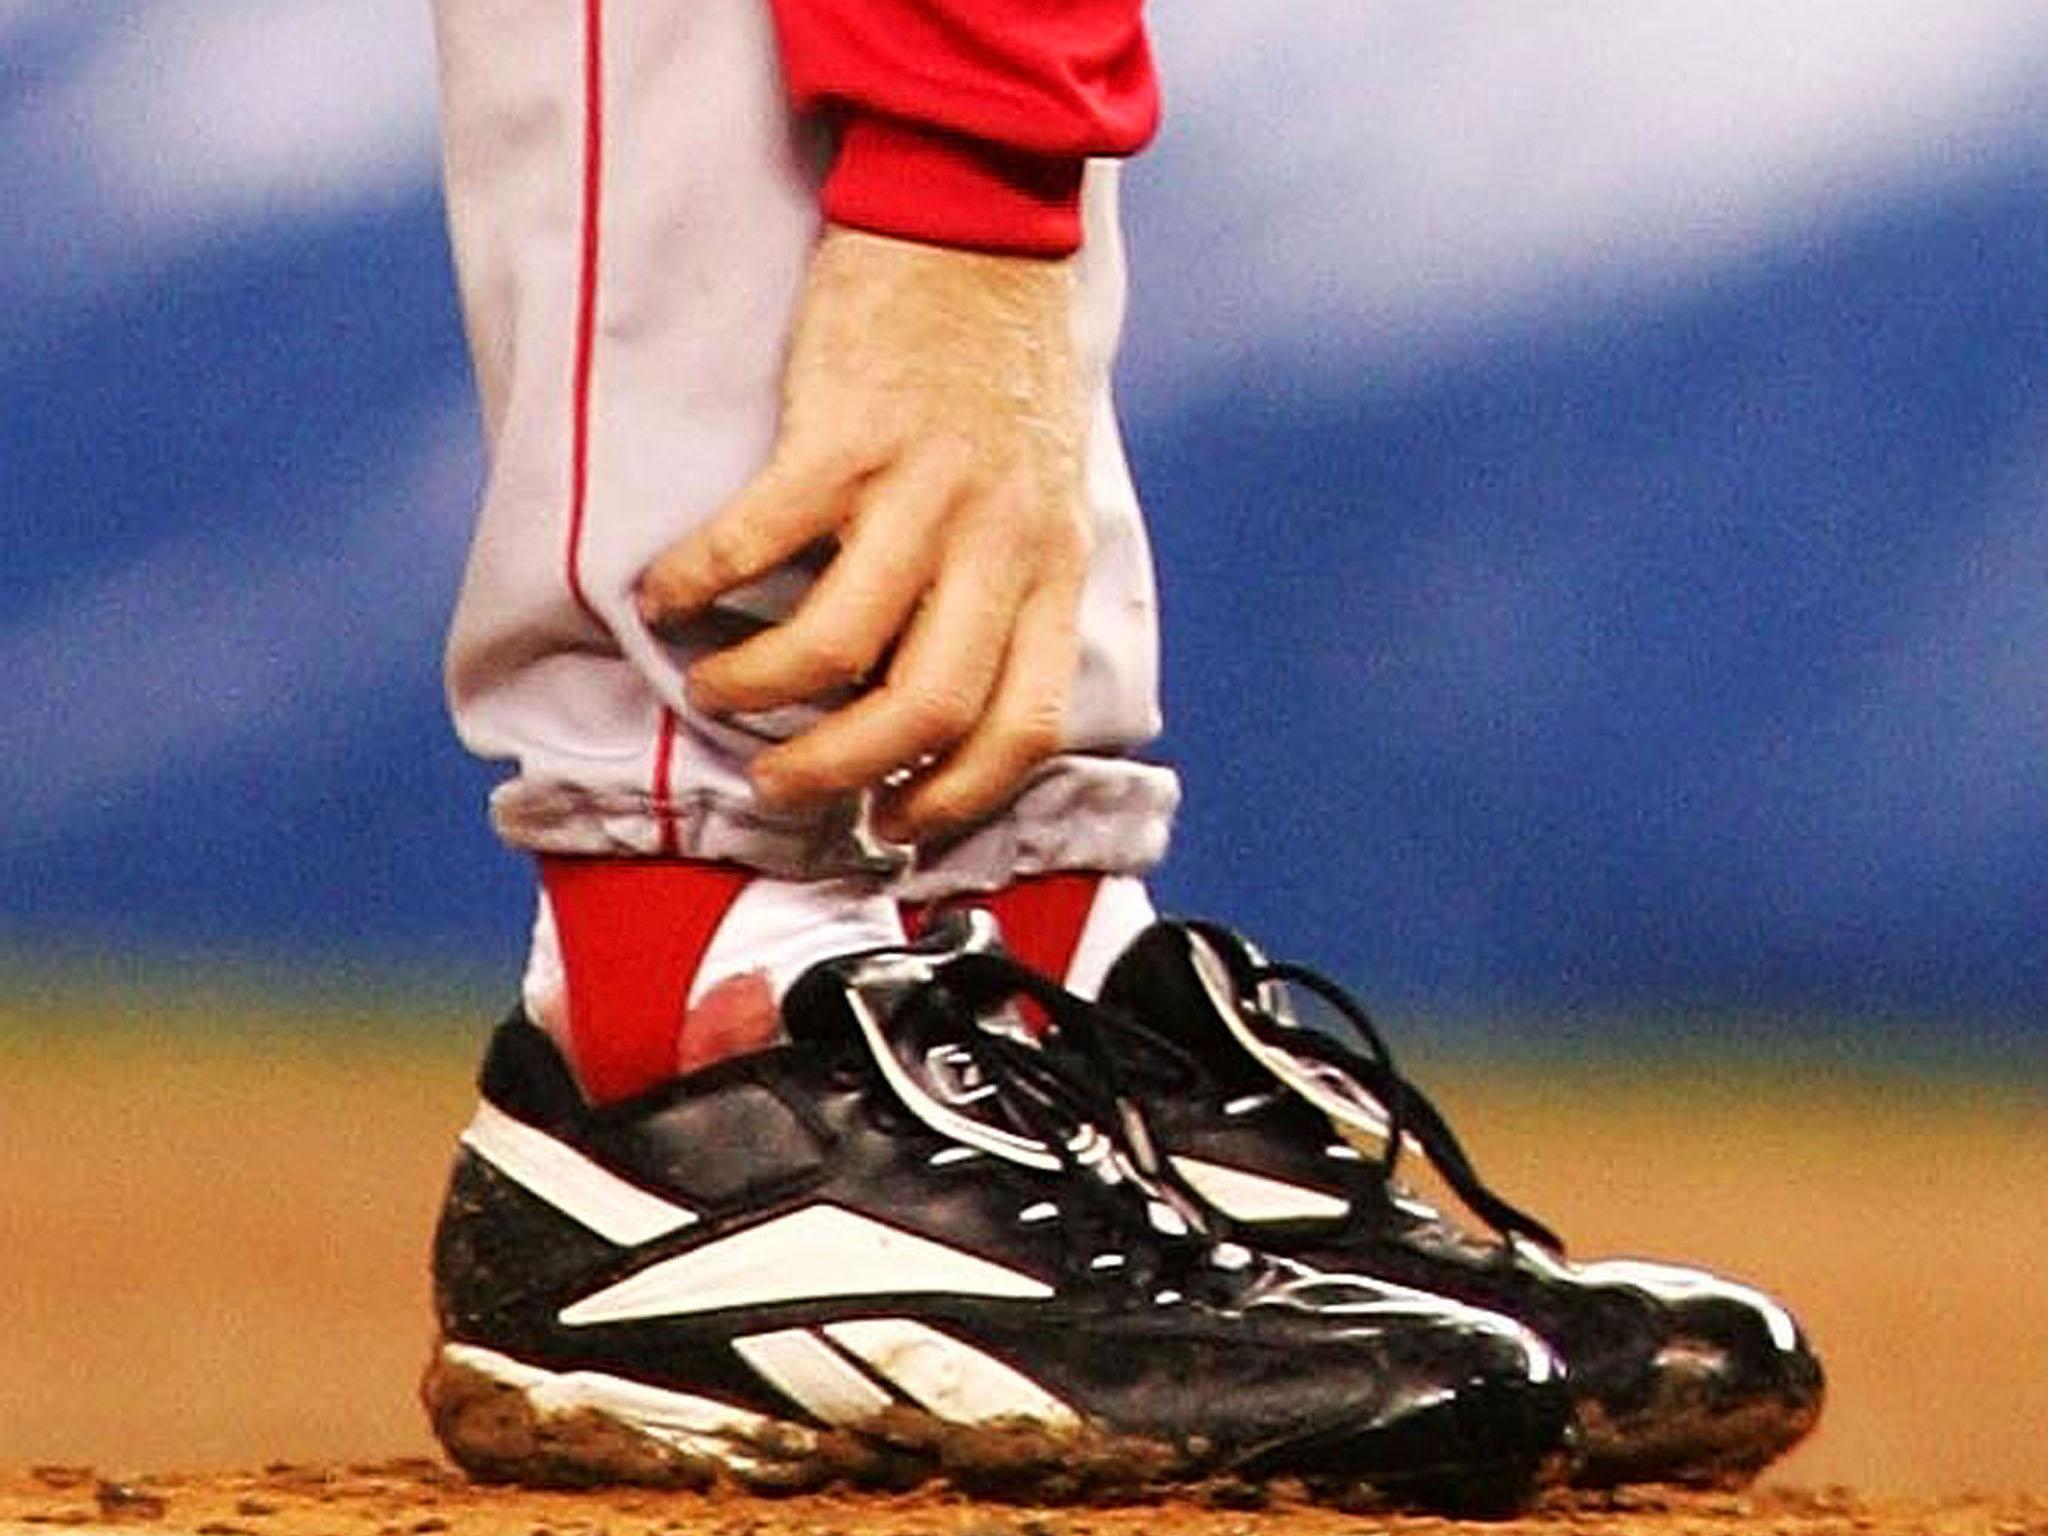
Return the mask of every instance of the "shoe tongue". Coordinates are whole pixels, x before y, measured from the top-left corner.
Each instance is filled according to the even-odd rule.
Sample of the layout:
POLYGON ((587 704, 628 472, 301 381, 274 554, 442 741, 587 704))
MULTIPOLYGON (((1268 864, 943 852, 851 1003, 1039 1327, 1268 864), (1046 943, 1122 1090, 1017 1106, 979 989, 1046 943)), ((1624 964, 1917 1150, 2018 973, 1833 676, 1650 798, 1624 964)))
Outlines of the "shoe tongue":
MULTIPOLYGON (((838 1057, 866 1057, 884 1087, 913 1116, 949 1139, 1042 1170, 1061 1166, 1058 1154, 1016 1128, 998 1085, 989 1080, 972 1045, 978 1031, 1006 1031, 1006 1014, 972 1007, 947 988, 946 962, 964 955, 998 953, 993 926, 984 914, 974 913, 935 929, 917 944, 832 963, 806 974, 785 999, 785 1025, 794 1043, 838 1057)), ((1017 1038, 1029 1039, 1020 1021, 1015 1024, 1017 1038)))
MULTIPOLYGON (((1386 1111, 1367 1089, 1342 1070, 1260 1039, 1240 1012, 1240 1000, 1251 1000, 1268 1021, 1305 1029, 1313 1026, 1294 1009, 1295 996, 1261 987, 1257 969, 1264 962, 1238 937, 1219 927, 1166 922, 1145 931, 1111 970, 1101 996, 1106 1007, 1124 1012, 1191 1055, 1218 1086, 1231 1094, 1271 1090, 1277 1081, 1338 1124, 1367 1137, 1383 1137, 1387 1127, 1386 1111)), ((1351 1026, 1326 1017, 1322 1021, 1334 1038, 1351 1044, 1351 1026)))
POLYGON ((1107 973, 1099 999, 1107 1010, 1130 1017, 1191 1055, 1209 1081, 1230 1092, 1257 1091, 1271 1086, 1271 1075, 1248 1054, 1223 1010, 1240 989, 1237 974, 1249 957, 1230 953, 1228 938, 1214 939, 1183 924, 1163 920, 1149 927, 1133 940, 1107 973))
POLYGON ((859 1019, 847 1006, 848 995, 857 990, 883 1016, 894 1016, 906 998, 932 983, 949 959, 965 954, 1000 952, 993 924, 981 913, 945 918, 915 942, 846 955, 811 967, 793 983, 783 998, 783 1028, 793 1043, 835 1055, 858 1051, 864 1041, 859 1019))

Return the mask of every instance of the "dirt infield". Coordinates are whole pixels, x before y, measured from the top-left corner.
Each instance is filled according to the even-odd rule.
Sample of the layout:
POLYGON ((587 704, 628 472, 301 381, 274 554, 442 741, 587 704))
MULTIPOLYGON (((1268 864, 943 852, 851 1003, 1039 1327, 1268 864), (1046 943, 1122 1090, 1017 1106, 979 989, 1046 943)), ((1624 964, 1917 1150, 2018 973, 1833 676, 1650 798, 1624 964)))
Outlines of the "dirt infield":
POLYGON ((1021 1509, 926 1495, 791 1498, 772 1502, 711 1494, 535 1493, 475 1487, 431 1462, 409 1461, 341 1467, 276 1466, 259 1473, 153 1477, 122 1484, 80 1468, 46 1467, 0 1482, 0 1536, 78 1529, 125 1529, 192 1536, 678 1536, 1154 1536, 1431 1536, 1456 1530, 1500 1532, 1507 1536, 1687 1536, 1750 1531, 1778 1536, 2042 1536, 2048 1532, 2048 1501, 2026 1499, 1866 1500, 1838 1490, 1815 1493, 1773 1487, 1736 1495, 1644 1490, 1601 1496, 1554 1496, 1525 1518, 1480 1527, 1366 1510, 1340 1511, 1275 1500, 1255 1509, 1190 1501, 1117 1509, 1021 1509))
MULTIPOLYGON (((1291 1536, 1441 1528, 1441 1523, 1289 1507, 1023 1511, 933 1499, 744 1501, 702 1496, 516 1495, 470 1488, 434 1463, 412 1392, 427 1335, 423 1251, 452 1134, 468 1111, 467 1053, 481 1031, 452 1023, 438 1045, 401 1047, 375 1029, 265 1037, 257 1019, 224 1036, 66 1020, 0 1003, 0 1131, 10 1175, 0 1196, 0 1530, 119 1526, 210 1536, 436 1532, 568 1536, 688 1530, 732 1536, 1110 1536, 1167 1529, 1190 1536, 1279 1531, 1291 1536)), ((1820 1433, 1748 1495, 1646 1496, 1554 1504, 1507 1529, 1545 1532, 2048 1532, 2048 1096, 2031 1080, 1853 1076, 1829 1067, 1637 1072, 1585 1067, 1430 1074, 1490 1178, 1556 1220, 1581 1254, 1631 1251, 1706 1260, 1791 1297, 1819 1341, 1831 1375, 1830 1407, 1820 1433)))

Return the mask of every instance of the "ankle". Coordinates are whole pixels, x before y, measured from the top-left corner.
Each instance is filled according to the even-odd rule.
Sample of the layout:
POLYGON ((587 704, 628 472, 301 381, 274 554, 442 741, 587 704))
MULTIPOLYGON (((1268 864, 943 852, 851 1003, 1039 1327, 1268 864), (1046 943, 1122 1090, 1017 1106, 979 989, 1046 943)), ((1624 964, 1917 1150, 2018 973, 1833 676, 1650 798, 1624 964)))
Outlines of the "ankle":
POLYGON ((780 998, 797 976, 821 960, 852 951, 904 942, 895 905, 864 884, 850 881, 789 882, 763 877, 737 866, 673 859, 541 858, 542 894, 524 992, 528 1016, 553 1037, 592 1104, 634 1097, 685 1073, 770 1044, 780 1036, 780 998))

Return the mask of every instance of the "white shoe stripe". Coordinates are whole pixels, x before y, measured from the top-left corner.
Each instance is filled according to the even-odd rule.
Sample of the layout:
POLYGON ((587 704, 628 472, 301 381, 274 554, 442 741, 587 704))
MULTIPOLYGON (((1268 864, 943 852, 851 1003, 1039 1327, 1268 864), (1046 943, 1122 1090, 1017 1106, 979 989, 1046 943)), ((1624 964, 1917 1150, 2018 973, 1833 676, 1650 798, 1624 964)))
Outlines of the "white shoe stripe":
POLYGON ((827 1203, 806 1207, 665 1260, 570 1305, 559 1316, 570 1326, 702 1313, 725 1308, 854 1295, 944 1293, 1033 1300, 1049 1297, 1053 1288, 1031 1276, 827 1203))
POLYGON ((824 1340, 806 1329, 789 1329, 737 1338, 733 1342, 734 1351, 766 1380, 824 1422, 842 1426, 868 1422, 895 1403, 895 1399, 824 1340))
POLYGON ((1068 1405, 1013 1368, 936 1329, 908 1319, 882 1318, 828 1324, 825 1333, 901 1388, 930 1412, 951 1422, 975 1424, 1005 1419, 1024 1419, 1052 1430, 1078 1430, 1082 1420, 1068 1405))
POLYGON ((1798 1328, 1790 1313, 1767 1293, 1706 1272, 1684 1266, 1629 1259, 1610 1259, 1568 1265, 1580 1280, 1598 1284, 1619 1284, 1632 1286, 1662 1300, 1674 1302, 1706 1298, 1723 1299, 1752 1309, 1761 1315, 1776 1347, 1788 1353, 1798 1348, 1798 1328))
POLYGON ((1242 1169, 1177 1154, 1170 1157, 1173 1166, 1203 1199, 1233 1219, 1250 1222, 1265 1222, 1298 1219, 1333 1219, 1347 1214, 1348 1202, 1335 1194, 1287 1183, 1242 1169))
POLYGON ((634 1246, 669 1234, 697 1220, 696 1213, 631 1184, 599 1166, 569 1146, 483 1102, 460 1139, 463 1145, 528 1191, 607 1240, 623 1246, 634 1246))

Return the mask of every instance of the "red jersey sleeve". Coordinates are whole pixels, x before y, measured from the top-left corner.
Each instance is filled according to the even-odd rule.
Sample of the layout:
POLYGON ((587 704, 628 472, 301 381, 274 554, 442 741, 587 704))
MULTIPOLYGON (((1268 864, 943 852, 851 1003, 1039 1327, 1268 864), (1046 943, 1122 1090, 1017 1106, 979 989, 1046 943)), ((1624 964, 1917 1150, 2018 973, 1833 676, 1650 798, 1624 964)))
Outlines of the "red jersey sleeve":
POLYGON ((1157 86, 1137 0, 773 0, 788 92, 798 111, 826 111, 837 120, 840 141, 823 189, 823 212, 835 222, 902 237, 980 249, 1053 256, 1069 253, 1080 244, 1079 198, 1083 164, 1089 156, 1131 154, 1149 139, 1159 118, 1157 86))

